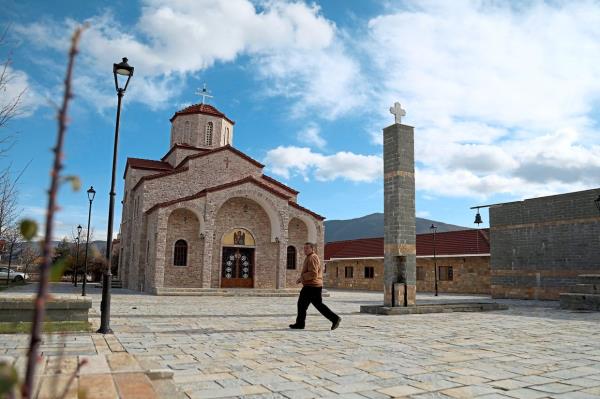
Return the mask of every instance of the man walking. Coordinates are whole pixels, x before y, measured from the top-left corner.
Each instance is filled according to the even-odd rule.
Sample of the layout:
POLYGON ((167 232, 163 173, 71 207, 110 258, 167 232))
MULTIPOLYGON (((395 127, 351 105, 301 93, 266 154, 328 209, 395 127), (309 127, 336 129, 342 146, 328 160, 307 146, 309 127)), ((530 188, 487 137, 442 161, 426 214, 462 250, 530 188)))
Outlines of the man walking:
POLYGON ((321 264, 318 256, 315 252, 315 244, 306 242, 304 245, 304 254, 306 255, 301 274, 297 281, 297 284, 302 283, 303 287, 298 298, 297 309, 297 318, 295 323, 288 326, 293 329, 304 329, 305 326, 306 312, 311 302, 318 311, 332 323, 331 330, 335 330, 340 324, 341 318, 328 308, 322 301, 323 273, 321 264))

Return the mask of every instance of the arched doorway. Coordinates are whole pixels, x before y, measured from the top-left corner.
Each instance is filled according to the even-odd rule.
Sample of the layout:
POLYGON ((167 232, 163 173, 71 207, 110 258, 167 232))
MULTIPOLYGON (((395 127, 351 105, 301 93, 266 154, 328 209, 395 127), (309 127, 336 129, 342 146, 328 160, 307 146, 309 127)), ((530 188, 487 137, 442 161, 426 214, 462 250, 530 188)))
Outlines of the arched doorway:
POLYGON ((255 247, 256 245, 254 237, 250 231, 242 228, 234 228, 224 235, 222 241, 221 283, 221 288, 253 288, 254 284, 255 262, 255 247))

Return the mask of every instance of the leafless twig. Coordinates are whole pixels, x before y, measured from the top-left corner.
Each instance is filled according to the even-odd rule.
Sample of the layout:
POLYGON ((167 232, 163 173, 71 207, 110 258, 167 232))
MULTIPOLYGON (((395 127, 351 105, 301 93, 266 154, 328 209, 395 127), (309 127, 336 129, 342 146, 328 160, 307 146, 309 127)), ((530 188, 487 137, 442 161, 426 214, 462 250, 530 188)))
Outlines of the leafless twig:
POLYGON ((71 45, 69 53, 68 64, 64 84, 65 89, 61 107, 58 114, 58 129, 56 146, 53 150, 54 154, 54 161, 51 176, 51 182, 48 194, 48 200, 43 251, 43 262, 40 272, 40 281, 36 301, 29 347, 25 382, 22 388, 22 398, 31 398, 33 391, 33 386, 38 358, 38 353, 41 340, 41 329, 44 318, 48 291, 49 270, 51 265, 52 253, 52 238, 54 214, 57 206, 56 197, 60 180, 60 174, 63 167, 62 163, 63 153, 63 144, 68 122, 67 112, 69 103, 73 95, 71 86, 73 67, 83 27, 79 27, 75 30, 71 39, 71 45))

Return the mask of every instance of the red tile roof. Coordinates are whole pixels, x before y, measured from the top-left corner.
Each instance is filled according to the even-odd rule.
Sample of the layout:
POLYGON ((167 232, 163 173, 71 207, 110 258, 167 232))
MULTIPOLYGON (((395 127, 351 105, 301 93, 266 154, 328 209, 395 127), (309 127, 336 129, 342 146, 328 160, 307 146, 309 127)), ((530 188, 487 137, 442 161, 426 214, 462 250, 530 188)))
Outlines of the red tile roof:
POLYGON ((127 161, 124 174, 124 178, 125 178, 127 171, 129 167, 137 169, 152 170, 163 171, 167 171, 173 169, 171 165, 166 162, 146 159, 134 158, 128 158, 127 161))
POLYGON ((224 118, 232 124, 236 123, 230 119, 224 114, 211 105, 205 104, 195 104, 185 108, 182 110, 176 112, 170 120, 172 122, 178 115, 193 114, 203 114, 215 116, 224 118))
MULTIPOLYGON (((435 241, 436 255, 440 256, 490 254, 489 237, 489 229, 471 229, 458 231, 436 233, 435 241)), ((384 241, 383 237, 351 240, 330 242, 325 244, 325 259, 328 260, 332 258, 353 258, 384 257, 384 241)), ((416 235, 416 248, 417 256, 433 256, 433 233, 426 233, 416 235)))

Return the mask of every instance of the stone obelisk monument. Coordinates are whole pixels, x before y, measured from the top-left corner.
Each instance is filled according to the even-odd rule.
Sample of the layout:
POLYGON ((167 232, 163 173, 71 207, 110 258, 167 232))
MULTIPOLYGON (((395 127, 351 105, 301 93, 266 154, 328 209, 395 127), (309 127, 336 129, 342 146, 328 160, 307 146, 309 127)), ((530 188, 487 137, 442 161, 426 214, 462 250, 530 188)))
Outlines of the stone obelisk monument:
POLYGON ((397 102, 389 110, 395 117, 395 123, 383 129, 384 165, 384 306, 415 306, 416 294, 416 243, 415 198, 414 153, 414 127, 401 124, 401 117, 407 115, 397 102))

